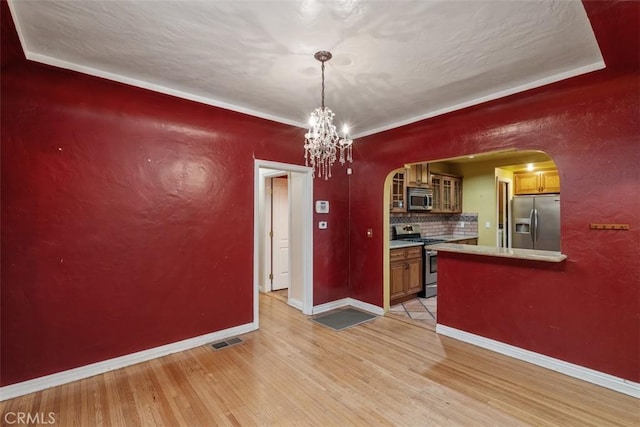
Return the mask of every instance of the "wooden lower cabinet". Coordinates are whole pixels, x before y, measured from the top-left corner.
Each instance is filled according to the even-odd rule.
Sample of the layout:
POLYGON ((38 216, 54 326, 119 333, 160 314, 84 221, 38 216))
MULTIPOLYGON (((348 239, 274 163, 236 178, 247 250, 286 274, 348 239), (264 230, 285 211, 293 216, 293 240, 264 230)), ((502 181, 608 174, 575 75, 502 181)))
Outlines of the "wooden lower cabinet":
POLYGON ((469 238, 471 239, 458 240, 451 243, 459 244, 476 245, 478 244, 478 239, 476 238, 469 238))
POLYGON ((419 292, 423 290, 423 273, 422 256, 423 246, 417 246, 415 247, 392 249, 390 252, 390 301, 392 305, 414 297, 419 292))

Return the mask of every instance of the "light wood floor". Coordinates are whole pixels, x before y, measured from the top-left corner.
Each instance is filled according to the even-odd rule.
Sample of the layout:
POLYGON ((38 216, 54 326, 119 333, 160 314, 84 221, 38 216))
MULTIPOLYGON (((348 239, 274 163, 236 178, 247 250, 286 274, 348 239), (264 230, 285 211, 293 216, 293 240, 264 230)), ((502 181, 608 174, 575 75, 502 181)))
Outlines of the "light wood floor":
POLYGON ((318 324, 276 298, 260 295, 260 330, 242 336, 243 343, 218 351, 205 346, 4 402, 0 406, 2 416, 9 412, 55 413, 56 426, 212 426, 291 425, 346 426, 350 425, 443 426, 506 426, 529 425, 577 426, 640 425, 639 400, 438 335, 426 329, 385 316, 338 333, 318 324))

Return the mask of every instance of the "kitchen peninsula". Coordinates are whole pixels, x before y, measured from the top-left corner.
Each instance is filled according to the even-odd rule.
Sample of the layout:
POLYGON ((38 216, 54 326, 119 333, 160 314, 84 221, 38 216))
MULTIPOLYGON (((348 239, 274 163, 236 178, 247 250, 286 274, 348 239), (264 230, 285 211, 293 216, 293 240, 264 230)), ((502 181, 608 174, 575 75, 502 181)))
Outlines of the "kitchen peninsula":
POLYGON ((441 251, 483 256, 517 259, 557 263, 566 260, 566 255, 559 252, 552 251, 525 249, 509 248, 490 246, 484 246, 450 243, 441 243, 430 246, 433 250, 441 251))

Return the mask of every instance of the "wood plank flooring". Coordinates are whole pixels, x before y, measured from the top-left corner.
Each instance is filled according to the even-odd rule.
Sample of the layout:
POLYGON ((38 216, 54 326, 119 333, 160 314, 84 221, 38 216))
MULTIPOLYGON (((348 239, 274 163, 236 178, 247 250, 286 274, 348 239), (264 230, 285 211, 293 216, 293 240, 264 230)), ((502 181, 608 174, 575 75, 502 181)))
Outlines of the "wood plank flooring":
POLYGON ((242 336, 243 343, 217 351, 205 346, 0 403, 0 412, 4 418, 8 412, 55 413, 56 426, 248 426, 254 425, 341 426, 520 426, 640 426, 640 405, 637 399, 435 334, 430 330, 385 316, 338 333, 314 322, 276 298, 260 295, 260 330, 242 336))

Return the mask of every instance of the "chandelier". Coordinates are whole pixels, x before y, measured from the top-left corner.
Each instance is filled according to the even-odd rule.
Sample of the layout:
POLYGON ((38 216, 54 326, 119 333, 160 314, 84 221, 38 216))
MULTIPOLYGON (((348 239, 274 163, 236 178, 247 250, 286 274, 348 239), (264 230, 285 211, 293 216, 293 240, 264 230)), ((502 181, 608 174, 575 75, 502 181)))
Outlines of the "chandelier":
POLYGON ((305 135, 305 165, 313 168, 313 177, 317 169, 319 177, 324 176, 326 181, 331 175, 331 168, 336 160, 339 150, 339 161, 343 166, 345 161, 352 162, 352 140, 348 138, 348 129, 346 125, 343 130, 344 137, 340 138, 333 123, 333 119, 335 115, 329 108, 325 107, 324 101, 325 95, 325 81, 324 76, 325 62, 332 58, 332 54, 327 51, 320 51, 315 53, 314 58, 321 62, 322 78, 322 88, 321 107, 317 108, 311 113, 309 123, 310 127, 308 132, 305 135))

